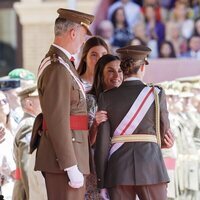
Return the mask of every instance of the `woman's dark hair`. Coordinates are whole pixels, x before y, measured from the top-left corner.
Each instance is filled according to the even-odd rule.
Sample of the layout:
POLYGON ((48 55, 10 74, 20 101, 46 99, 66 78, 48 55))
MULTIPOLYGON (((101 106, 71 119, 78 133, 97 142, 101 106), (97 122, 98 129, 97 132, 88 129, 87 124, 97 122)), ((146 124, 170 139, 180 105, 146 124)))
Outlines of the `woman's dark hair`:
POLYGON ((116 56, 109 54, 105 54, 107 55, 103 55, 97 62, 95 66, 95 68, 94 81, 91 89, 89 93, 95 95, 98 101, 99 94, 104 91, 104 81, 103 72, 105 68, 105 66, 109 63, 113 61, 120 60, 118 56, 116 56))
POLYGON ((102 38, 98 36, 94 36, 90 38, 89 38, 84 45, 82 52, 81 60, 80 61, 77 71, 80 76, 84 74, 86 71, 87 66, 86 59, 88 53, 90 49, 96 46, 102 46, 106 49, 108 53, 110 52, 109 49, 108 45, 106 43, 103 39, 104 38, 102 38))
POLYGON ((117 26, 116 15, 118 11, 118 10, 122 10, 124 14, 124 18, 125 16, 124 21, 124 27, 127 28, 128 27, 128 23, 126 17, 125 12, 123 7, 120 7, 116 9, 113 13, 111 17, 111 21, 113 24, 114 28, 118 27, 117 26))
POLYGON ((169 41, 166 40, 162 42, 159 49, 159 56, 160 58, 164 58, 166 57, 162 54, 161 50, 162 46, 166 44, 170 47, 171 51, 171 52, 168 58, 176 58, 176 55, 175 50, 173 44, 169 41))

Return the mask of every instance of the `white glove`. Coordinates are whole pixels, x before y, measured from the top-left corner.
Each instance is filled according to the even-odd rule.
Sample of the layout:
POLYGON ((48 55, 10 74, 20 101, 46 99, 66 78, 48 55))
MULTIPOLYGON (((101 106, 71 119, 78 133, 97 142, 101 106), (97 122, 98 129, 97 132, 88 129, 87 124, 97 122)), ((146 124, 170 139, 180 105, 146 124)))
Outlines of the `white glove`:
POLYGON ((100 195, 103 200, 110 200, 108 192, 106 188, 104 188, 100 190, 100 195))
POLYGON ((84 179, 83 175, 79 170, 77 166, 78 165, 75 165, 71 167, 66 169, 69 179, 70 180, 68 184, 73 188, 79 188, 83 186, 84 184, 84 179))

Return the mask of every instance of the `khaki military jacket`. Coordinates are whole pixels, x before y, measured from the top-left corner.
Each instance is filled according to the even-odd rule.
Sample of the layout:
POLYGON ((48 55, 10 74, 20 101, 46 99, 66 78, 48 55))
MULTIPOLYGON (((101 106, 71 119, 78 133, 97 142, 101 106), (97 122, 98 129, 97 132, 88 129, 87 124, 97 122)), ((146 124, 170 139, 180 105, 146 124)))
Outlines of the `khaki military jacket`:
MULTIPOLYGON (((95 155, 95 162, 99 188, 107 188, 114 187, 118 185, 147 185, 165 183, 169 181, 166 168, 163 159, 160 147, 157 143, 149 142, 129 142, 125 143, 108 159, 109 152, 111 145, 111 139, 115 130, 126 114, 127 113, 139 94, 146 85, 141 80, 133 80, 131 81, 125 81, 120 87, 103 93, 100 97, 98 102, 99 110, 106 110, 108 114, 108 120, 99 126, 99 130, 97 135, 95 155)), ((155 104, 153 103, 138 126, 132 134, 151 134, 156 135, 155 126, 155 104)), ((162 145, 164 136, 169 127, 168 113, 166 104, 164 91, 162 89, 159 94, 160 102, 160 111, 161 135, 162 145)))
POLYGON ((35 117, 32 116, 26 113, 24 115, 18 126, 16 136, 15 134, 14 146, 13 150, 16 164, 16 168, 20 171, 20 179, 16 180, 15 183, 13 191, 13 195, 12 199, 15 200, 22 200, 29 199, 29 194, 28 177, 28 173, 29 147, 30 139, 33 125, 35 117))
POLYGON ((40 142, 37 151, 35 169, 46 172, 59 173, 63 173, 63 170, 74 165, 78 165, 78 167, 83 174, 89 174, 89 161, 88 138, 88 131, 76 130, 75 131, 70 129, 70 115, 87 115, 87 111, 86 100, 80 90, 80 87, 64 65, 59 62, 56 57, 61 57, 69 66, 77 78, 78 76, 76 70, 67 57, 62 51, 52 45, 46 57, 50 56, 52 58, 51 63, 48 67, 45 68, 38 80, 38 87, 39 97, 43 115, 46 122, 47 130, 42 131, 40 142))
POLYGON ((28 173, 29 189, 29 200, 47 200, 47 193, 45 185, 45 181, 43 176, 41 172, 37 171, 34 171, 35 160, 36 154, 36 150, 30 154, 29 163, 28 173))

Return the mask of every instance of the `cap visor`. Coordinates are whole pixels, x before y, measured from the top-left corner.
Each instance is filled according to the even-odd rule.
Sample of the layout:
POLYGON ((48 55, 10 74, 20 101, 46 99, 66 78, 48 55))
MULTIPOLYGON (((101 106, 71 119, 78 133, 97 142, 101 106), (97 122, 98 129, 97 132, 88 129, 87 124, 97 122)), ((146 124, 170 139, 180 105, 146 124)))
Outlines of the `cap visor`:
POLYGON ((83 24, 81 25, 86 29, 87 33, 87 35, 93 36, 91 35, 93 35, 89 29, 88 27, 83 24))

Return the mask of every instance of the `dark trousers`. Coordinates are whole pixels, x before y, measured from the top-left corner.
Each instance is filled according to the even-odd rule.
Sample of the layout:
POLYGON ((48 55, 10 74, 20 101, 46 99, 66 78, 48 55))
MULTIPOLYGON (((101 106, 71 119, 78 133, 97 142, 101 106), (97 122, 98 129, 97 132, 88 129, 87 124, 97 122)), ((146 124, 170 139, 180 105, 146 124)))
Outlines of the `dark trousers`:
POLYGON ((45 179, 45 181, 47 192, 48 200, 84 200, 85 190, 85 183, 83 187, 76 189, 73 188, 68 185, 69 180, 68 179, 67 174, 63 173, 64 174, 49 173, 43 172, 43 175, 45 179))
POLYGON ((150 185, 140 186, 126 186, 122 185, 108 189, 109 195, 111 200, 136 200, 136 195, 138 196, 140 200, 167 200, 167 184, 165 183, 163 184, 150 185))

